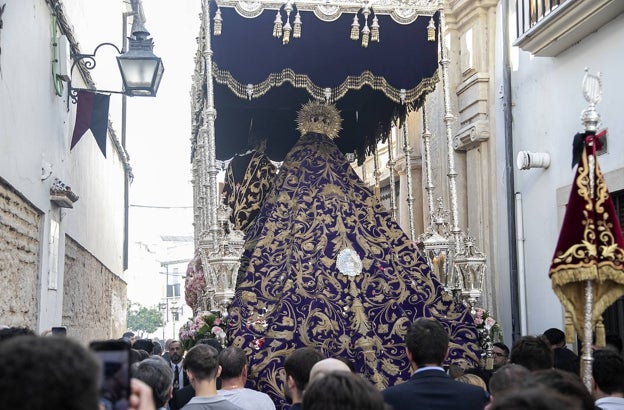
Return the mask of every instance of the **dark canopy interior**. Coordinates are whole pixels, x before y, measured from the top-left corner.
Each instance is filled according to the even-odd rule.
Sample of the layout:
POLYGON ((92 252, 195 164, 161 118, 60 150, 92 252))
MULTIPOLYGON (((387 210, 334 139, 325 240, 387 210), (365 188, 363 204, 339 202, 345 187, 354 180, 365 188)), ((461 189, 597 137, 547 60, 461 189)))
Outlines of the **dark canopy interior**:
MULTIPOLYGON (((420 105, 425 95, 434 88, 437 65, 437 41, 427 41, 427 28, 430 18, 422 15, 409 24, 398 24, 388 15, 378 15, 380 30, 380 42, 369 42, 368 48, 362 47, 361 40, 351 40, 349 35, 354 14, 343 14, 332 22, 323 21, 310 11, 301 11, 302 35, 286 44, 272 36, 276 10, 265 10, 254 18, 243 17, 233 8, 219 4, 223 21, 221 35, 211 37, 213 56, 214 98, 217 115, 215 126, 217 159, 227 160, 237 153, 246 150, 249 133, 268 137, 267 154, 274 160, 281 160, 298 139, 295 120, 301 105, 313 99, 328 97, 328 101, 336 104, 343 118, 342 130, 336 143, 343 152, 356 152, 360 160, 376 141, 386 136, 393 122, 408 110, 420 105)), ((358 15, 361 29, 365 21, 361 11, 358 15)), ((210 13, 213 18, 217 7, 213 2, 210 13)), ((282 6, 282 21, 287 18, 282 6)), ((290 17, 291 26, 297 10, 290 17)), ((372 20, 370 16, 367 22, 370 28, 372 20)))

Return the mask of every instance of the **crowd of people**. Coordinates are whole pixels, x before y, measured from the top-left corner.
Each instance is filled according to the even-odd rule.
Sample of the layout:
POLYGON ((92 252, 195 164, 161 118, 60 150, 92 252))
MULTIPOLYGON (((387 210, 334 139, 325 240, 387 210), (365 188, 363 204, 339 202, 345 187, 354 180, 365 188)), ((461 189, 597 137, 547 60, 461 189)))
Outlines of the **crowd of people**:
MULTIPOLYGON (((588 390, 579 375, 579 360, 575 353, 567 349, 561 329, 549 329, 539 336, 524 336, 515 341, 510 349, 500 342, 494 345, 494 369, 490 371, 445 366, 449 345, 449 334, 437 320, 419 318, 412 323, 405 338, 405 352, 413 374, 408 381, 380 390, 353 370, 351 363, 340 358, 328 358, 312 347, 298 348, 288 354, 284 360, 283 392, 291 410, 403 410, 412 409, 483 410, 520 409, 613 410, 624 409, 624 363, 621 338, 611 338, 609 347, 593 351, 592 388, 588 390)), ((185 353, 180 341, 168 340, 165 346, 147 339, 135 339, 131 332, 121 338, 129 345, 132 377, 129 396, 123 405, 129 410, 275 410, 276 406, 268 394, 248 388, 250 373, 248 358, 244 350, 233 346, 223 348, 216 339, 203 339, 185 353)), ((28 328, 6 327, 0 330, 0 400, 4 408, 36 410, 41 409, 106 410, 99 400, 98 381, 101 365, 90 350, 71 338, 56 336, 38 336, 28 328)))

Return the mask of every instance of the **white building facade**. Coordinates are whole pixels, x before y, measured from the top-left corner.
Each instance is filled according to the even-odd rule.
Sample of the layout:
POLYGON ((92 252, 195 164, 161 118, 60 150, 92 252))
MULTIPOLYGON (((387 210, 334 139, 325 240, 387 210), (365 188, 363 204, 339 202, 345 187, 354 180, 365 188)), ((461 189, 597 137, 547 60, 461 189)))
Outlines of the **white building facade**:
MULTIPOLYGON (((552 289, 548 274, 558 237, 574 174, 572 166, 572 140, 575 134, 584 131, 579 115, 586 106, 581 87, 585 67, 603 74, 603 95, 598 107, 604 127, 608 129, 607 146, 599 161, 622 222, 624 209, 624 141, 617 137, 623 133, 624 117, 619 116, 624 86, 621 76, 624 66, 624 56, 619 52, 624 38, 624 2, 613 0, 587 1, 493 0, 487 1, 445 0, 447 24, 445 41, 450 59, 449 71, 450 103, 453 153, 457 175, 458 226, 475 238, 477 247, 487 256, 487 270, 480 305, 490 310, 502 325, 505 343, 509 345, 521 334, 540 334, 551 326, 563 329, 564 311, 552 289), (516 162, 520 151, 549 155, 550 167, 518 170, 516 162)), ((449 209, 449 190, 444 101, 441 81, 427 100, 431 151, 433 194, 449 209)), ((423 163, 422 112, 415 112, 408 119, 408 141, 412 148, 409 164, 414 182, 412 188, 414 224, 417 236, 427 229, 429 219, 426 192, 426 171, 423 163)), ((406 186, 406 162, 399 131, 393 138, 397 195, 397 219, 406 232, 410 232, 406 186)), ((605 330, 624 336, 624 301, 620 300, 605 313, 605 330)), ((378 147, 378 169, 382 199, 387 204, 389 178, 387 148, 385 144, 378 147)), ((374 160, 370 157, 358 172, 373 186, 375 182, 374 160)))
MULTIPOLYGON (((0 296, 0 324, 24 326, 40 331, 56 326, 67 326, 69 335, 84 341, 121 336, 125 329, 126 285, 124 278, 126 228, 124 195, 131 172, 127 156, 110 122, 106 140, 107 157, 103 156, 89 130, 71 151, 70 146, 76 115, 76 104, 68 100, 68 84, 57 75, 71 75, 74 87, 83 87, 91 81, 77 67, 70 74, 70 54, 91 53, 100 42, 113 42, 121 48, 120 22, 130 6, 124 2, 97 1, 7 0, 2 14, 0 76, 0 275, 4 283, 0 296), (73 199, 64 199, 50 189, 55 181, 61 181, 74 194, 73 199), (68 39, 64 46, 61 34, 68 39)), ((93 72, 92 81, 98 89, 121 89, 121 80, 103 86, 100 80, 109 77, 105 70, 99 73, 93 72)), ((115 57, 103 51, 96 56, 97 61, 115 57)), ((117 96, 112 95, 110 111, 118 109, 117 96)))

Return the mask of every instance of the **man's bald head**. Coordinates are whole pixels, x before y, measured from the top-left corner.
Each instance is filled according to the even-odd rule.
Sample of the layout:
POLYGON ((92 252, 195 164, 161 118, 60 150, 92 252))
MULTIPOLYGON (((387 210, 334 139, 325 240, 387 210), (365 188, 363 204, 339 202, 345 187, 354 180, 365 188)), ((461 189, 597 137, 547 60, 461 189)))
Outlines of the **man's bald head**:
POLYGON ((347 364, 340 360, 333 358, 327 358, 315 363, 310 372, 310 382, 317 378, 325 376, 327 374, 335 372, 349 372, 351 371, 347 364))

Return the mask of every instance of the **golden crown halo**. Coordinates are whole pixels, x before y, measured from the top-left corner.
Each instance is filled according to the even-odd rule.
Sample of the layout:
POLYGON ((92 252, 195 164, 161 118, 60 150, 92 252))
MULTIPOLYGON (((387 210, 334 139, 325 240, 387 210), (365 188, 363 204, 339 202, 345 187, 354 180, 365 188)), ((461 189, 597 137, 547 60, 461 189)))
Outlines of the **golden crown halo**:
POLYGON ((331 104, 324 104, 312 101, 303 105, 298 113, 297 122, 297 129, 303 135, 312 132, 325 135, 332 139, 337 137, 341 129, 342 119, 335 105, 331 104))

